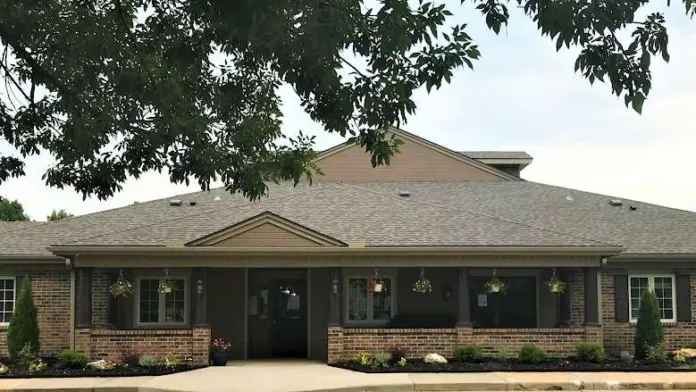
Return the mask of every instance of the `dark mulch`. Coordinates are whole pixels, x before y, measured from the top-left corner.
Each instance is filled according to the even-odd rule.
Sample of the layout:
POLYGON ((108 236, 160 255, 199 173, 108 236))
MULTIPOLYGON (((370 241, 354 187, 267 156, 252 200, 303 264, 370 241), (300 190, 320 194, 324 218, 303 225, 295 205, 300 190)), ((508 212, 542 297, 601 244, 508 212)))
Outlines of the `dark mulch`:
POLYGON ((48 358, 44 359, 48 366, 46 370, 38 372, 30 373, 27 366, 20 366, 7 361, 2 362, 10 369, 6 374, 0 374, 0 378, 40 378, 59 377, 63 378, 80 377, 123 377, 146 376, 158 376, 182 372, 201 368, 202 366, 191 366, 186 364, 170 367, 161 366, 147 367, 119 365, 110 370, 98 370, 89 368, 81 369, 66 369, 58 367, 54 358, 48 358))
POLYGON ((591 372, 616 371, 631 372, 691 371, 696 370, 696 363, 678 364, 673 362, 657 363, 636 362, 626 363, 614 358, 610 358, 602 364, 576 361, 571 359, 551 359, 538 364, 521 363, 514 359, 507 360, 499 359, 491 359, 476 363, 458 362, 451 360, 446 364, 429 364, 420 359, 410 359, 404 367, 393 364, 386 368, 375 368, 362 366, 358 361, 352 361, 335 363, 331 366, 366 373, 438 373, 499 372, 503 371, 516 372, 551 372, 558 371, 591 372))

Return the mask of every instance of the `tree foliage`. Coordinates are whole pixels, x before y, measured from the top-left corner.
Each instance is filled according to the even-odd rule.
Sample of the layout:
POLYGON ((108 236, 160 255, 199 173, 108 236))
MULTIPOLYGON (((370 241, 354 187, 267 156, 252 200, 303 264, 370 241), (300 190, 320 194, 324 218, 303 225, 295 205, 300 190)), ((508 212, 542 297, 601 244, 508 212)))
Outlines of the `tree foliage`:
POLYGON ((29 221, 30 217, 25 213, 22 204, 17 200, 11 200, 4 198, 0 197, 0 220, 5 221, 29 221))
MULTIPOLYGON (((433 1, 381 0, 306 0, 232 1, 170 0, 28 1, 0 2, 0 41, 5 49, 0 60, 0 72, 13 100, 0 102, 0 129, 5 140, 18 149, 19 156, 0 156, 0 182, 24 173, 23 157, 48 150, 57 161, 43 176, 47 184, 61 188, 70 185, 83 194, 109 198, 129 176, 137 177, 147 170, 167 171, 176 184, 194 178, 205 190, 213 180, 221 180, 230 189, 254 198, 264 195, 268 181, 297 180, 312 173, 313 139, 304 135, 284 139, 281 130, 282 115, 278 87, 289 84, 301 100, 304 110, 329 132, 340 134, 371 152, 373 166, 388 163, 397 144, 384 133, 385 125, 398 125, 417 109, 411 95, 419 88, 439 88, 443 82, 449 82, 456 67, 472 67, 480 53, 463 24, 452 23, 453 8, 433 1)), ((635 15, 649 0, 472 0, 490 28, 497 33, 509 22, 509 6, 521 7, 537 24, 542 34, 556 41, 558 48, 576 46, 582 48, 574 68, 588 79, 610 82, 613 92, 639 113, 651 88, 650 62, 654 55, 669 60, 664 16, 656 12, 639 21, 635 15), (618 33, 631 25, 633 32, 629 39, 620 39, 618 33)), ((696 0, 682 0, 688 14, 695 14, 696 0)))
POLYGON ((50 221, 56 221, 64 219, 66 219, 74 217, 74 215, 70 213, 63 209, 58 210, 54 209, 53 209, 50 215, 47 216, 47 220, 50 221))
POLYGON ((645 291, 641 299, 636 327, 636 332, 634 338, 634 345, 635 355, 637 359, 645 359, 649 348, 656 348, 664 343, 664 330, 662 325, 657 297, 652 289, 645 291))
POLYGON ((21 286, 14 310, 7 332, 7 347, 11 358, 16 359, 20 352, 27 344, 31 345, 34 353, 39 353, 40 349, 38 317, 37 309, 34 303, 31 285, 29 278, 25 277, 21 286))

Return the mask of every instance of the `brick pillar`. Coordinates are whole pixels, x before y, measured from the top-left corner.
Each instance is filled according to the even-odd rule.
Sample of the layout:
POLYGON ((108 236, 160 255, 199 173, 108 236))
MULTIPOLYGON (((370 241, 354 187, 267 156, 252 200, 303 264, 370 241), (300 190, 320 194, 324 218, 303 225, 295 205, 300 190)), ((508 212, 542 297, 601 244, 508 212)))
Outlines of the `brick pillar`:
POLYGON ((603 330, 602 325, 596 324, 594 325, 589 325, 585 326, 585 341, 598 343, 603 344, 603 330))
POLYGON ((209 365, 211 337, 211 329, 207 327, 194 327, 192 330, 192 359, 194 365, 202 365, 206 366, 209 365))
POLYGON ((344 349, 343 340, 343 330, 342 326, 331 326, 331 324, 328 328, 328 362, 333 363, 342 360, 344 355, 343 354, 344 349))
POLYGON ((91 358, 92 353, 91 350, 91 330, 88 328, 80 328, 75 330, 75 350, 80 352, 84 354, 87 358, 91 358))
POLYGON ((473 335, 473 328, 471 324, 466 325, 457 325, 456 329, 457 335, 456 346, 460 346, 467 345, 475 343, 473 335))

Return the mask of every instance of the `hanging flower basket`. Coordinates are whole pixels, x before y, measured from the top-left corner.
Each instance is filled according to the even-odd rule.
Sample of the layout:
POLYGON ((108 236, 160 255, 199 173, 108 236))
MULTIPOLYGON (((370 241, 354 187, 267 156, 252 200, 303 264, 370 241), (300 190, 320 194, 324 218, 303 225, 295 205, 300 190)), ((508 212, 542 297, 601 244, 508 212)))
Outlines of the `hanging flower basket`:
POLYGON ((555 274, 550 280, 546 282, 547 285, 551 293, 564 293, 566 289, 567 285, 566 283, 562 281, 555 277, 555 274))
POLYGON ((432 287, 431 283, 424 275, 424 270, 425 269, 421 268, 420 273, 418 280, 415 281, 413 285, 413 291, 419 293, 429 293, 432 291, 432 287))
POLYGON ((374 281, 373 279, 371 283, 372 287, 372 291, 376 293, 378 293, 382 292, 384 288, 384 284, 382 280, 375 279, 374 281))
POLYGON ((168 270, 165 270, 165 278, 161 280, 160 281, 158 288, 158 292, 163 294, 167 294, 172 292, 176 290, 176 286, 174 282, 170 279, 168 270))
POLYGON ((494 274, 489 281, 485 283, 485 287, 488 293, 504 293, 507 288, 507 285, 495 275, 495 271, 494 274))
POLYGON ((119 270, 119 275, 117 281, 110 286, 110 291, 111 295, 115 297, 122 296, 126 297, 134 293, 134 287, 132 283, 126 279, 124 275, 123 270, 119 270))

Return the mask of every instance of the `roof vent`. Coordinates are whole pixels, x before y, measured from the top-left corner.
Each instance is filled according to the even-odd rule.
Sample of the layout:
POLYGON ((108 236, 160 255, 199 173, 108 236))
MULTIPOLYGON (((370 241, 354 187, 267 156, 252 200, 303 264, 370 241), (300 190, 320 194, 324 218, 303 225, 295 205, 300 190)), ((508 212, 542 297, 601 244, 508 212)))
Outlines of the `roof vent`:
POLYGON ((406 190, 400 190, 398 194, 401 197, 410 197, 410 191, 406 190))
POLYGON ((632 211, 638 210, 637 209, 637 207, 632 205, 628 208, 632 211))
POLYGON ((623 205, 623 204, 622 200, 618 199, 613 199, 608 203, 612 206, 619 207, 623 205))
POLYGON ((170 206, 180 206, 182 205, 182 201, 178 199, 173 199, 171 200, 170 201, 170 206))
POLYGON ((195 201, 190 201, 189 204, 190 206, 194 206, 198 203, 195 201))

